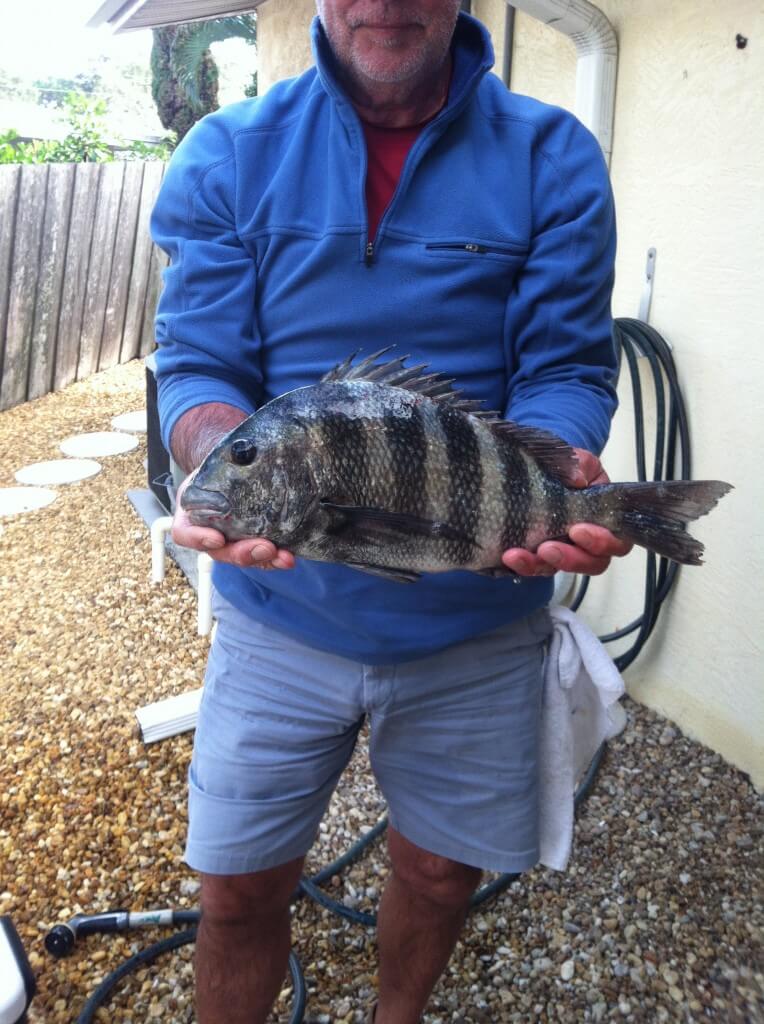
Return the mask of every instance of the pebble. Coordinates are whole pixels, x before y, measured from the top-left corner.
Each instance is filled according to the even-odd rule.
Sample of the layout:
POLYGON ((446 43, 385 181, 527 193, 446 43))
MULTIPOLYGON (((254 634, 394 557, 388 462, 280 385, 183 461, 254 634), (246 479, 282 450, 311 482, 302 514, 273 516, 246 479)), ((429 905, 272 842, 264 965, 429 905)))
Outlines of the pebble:
MULTIPOLYGON (((41 942, 50 925, 75 915, 115 908, 196 907, 199 882, 184 863, 186 780, 194 734, 188 733, 145 747, 135 735, 134 708, 200 686, 209 641, 195 635, 196 597, 174 564, 161 587, 150 584, 150 540, 125 497, 127 487, 145 488, 143 439, 138 450, 105 463, 100 476, 68 488, 53 506, 3 525, 0 636, 4 678, 25 683, 4 688, 0 730, 3 781, 0 793, 0 913, 12 916, 33 964, 38 988, 28 1024, 71 1024, 102 977, 167 931, 89 937, 78 955, 53 962, 41 942), (28 541, 30 526, 45 540, 44 550, 28 541)), ((760 1021, 764 995, 759 937, 762 927, 761 803, 746 777, 654 712, 625 698, 628 728, 610 743, 597 779, 577 815, 575 846, 566 872, 537 867, 471 914, 447 970, 435 990, 423 1024, 513 1024, 623 1020, 631 1024, 760 1021)), ((339 919, 305 898, 293 908, 293 944, 307 977, 309 1024, 362 1024, 379 984, 375 931, 339 919)), ((70 433, 103 429, 110 417, 140 406, 146 389, 143 364, 136 360, 0 414, 0 486, 11 485, 16 466, 55 457, 57 442, 70 433)), ((193 1024, 193 948, 187 945, 124 979, 96 1020, 113 1024, 139 1024, 147 1020, 193 1024)), ((364 728, 307 859, 306 872, 314 873, 341 854, 385 813, 385 802, 368 768, 368 729, 364 728)), ((375 911, 390 868, 384 839, 377 839, 360 859, 324 887, 368 912, 375 911)), ((289 1020, 292 985, 285 984, 273 1019, 289 1020)))
POLYGON ((671 725, 666 725, 661 732, 659 738, 659 742, 661 746, 667 746, 672 744, 678 735, 676 730, 671 725))

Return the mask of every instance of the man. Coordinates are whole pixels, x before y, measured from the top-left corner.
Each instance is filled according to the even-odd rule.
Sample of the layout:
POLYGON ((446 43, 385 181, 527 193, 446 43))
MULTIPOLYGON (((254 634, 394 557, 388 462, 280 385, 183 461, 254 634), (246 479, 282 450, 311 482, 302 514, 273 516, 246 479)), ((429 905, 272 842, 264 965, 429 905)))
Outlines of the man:
MULTIPOLYGON (((548 428, 578 447, 581 486, 607 479, 598 461, 615 404, 610 309, 615 227, 607 173, 595 140, 569 114, 509 93, 488 71, 492 63, 491 43, 479 22, 458 13, 459 0, 321 0, 312 30, 316 67, 265 95, 210 116, 193 130, 173 158, 154 214, 154 237, 172 256, 157 320, 160 409, 165 443, 190 473, 220 438, 265 401, 292 388, 310 384, 354 350, 368 353, 393 343, 516 421, 548 428)), ((551 579, 556 569, 596 574, 627 547, 601 527, 575 526, 568 541, 543 543, 536 553, 511 549, 503 557, 521 583, 452 572, 404 586, 342 567, 299 560, 262 538, 228 544, 215 530, 195 528, 180 511, 174 525, 175 542, 212 553, 216 566, 218 632, 211 652, 190 772, 188 863, 201 872, 203 914, 197 941, 197 1013, 200 1024, 264 1022, 284 976, 290 939, 288 906, 306 853, 365 716, 370 719, 372 764, 389 806, 392 874, 378 910, 379 990, 375 1024, 415 1024, 451 954, 482 869, 525 870, 538 859, 536 731, 551 579)))

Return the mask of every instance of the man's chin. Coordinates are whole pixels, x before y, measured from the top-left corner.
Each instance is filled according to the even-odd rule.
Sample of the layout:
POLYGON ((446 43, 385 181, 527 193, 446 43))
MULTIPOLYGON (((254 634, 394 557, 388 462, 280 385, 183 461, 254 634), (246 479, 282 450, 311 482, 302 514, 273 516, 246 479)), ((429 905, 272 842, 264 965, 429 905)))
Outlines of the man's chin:
POLYGON ((377 50, 373 53, 360 55, 353 63, 354 72, 364 81, 381 84, 401 84, 416 78, 421 74, 424 62, 420 52, 408 53, 404 51, 391 49, 384 51, 377 50))

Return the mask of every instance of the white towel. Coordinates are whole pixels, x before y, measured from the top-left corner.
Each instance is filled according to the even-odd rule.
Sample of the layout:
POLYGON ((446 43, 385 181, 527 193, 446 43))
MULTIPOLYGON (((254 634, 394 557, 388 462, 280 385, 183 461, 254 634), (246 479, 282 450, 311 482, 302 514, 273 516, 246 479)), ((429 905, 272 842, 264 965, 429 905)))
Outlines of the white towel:
POLYGON ((601 743, 619 733, 625 725, 626 715, 618 701, 625 691, 622 677, 602 644, 585 623, 566 607, 555 605, 550 608, 554 629, 545 663, 541 720, 540 753, 540 862, 551 868, 562 871, 567 865, 572 848, 575 788, 601 743))

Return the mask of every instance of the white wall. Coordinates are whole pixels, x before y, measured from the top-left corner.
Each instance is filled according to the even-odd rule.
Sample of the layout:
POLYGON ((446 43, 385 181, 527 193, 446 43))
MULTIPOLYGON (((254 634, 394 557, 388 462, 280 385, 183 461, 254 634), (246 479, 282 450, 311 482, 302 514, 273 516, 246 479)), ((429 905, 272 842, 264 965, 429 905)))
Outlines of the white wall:
MULTIPOLYGON (((602 0, 600 6, 617 30, 620 51, 611 173, 618 211, 619 243, 614 308, 616 316, 637 316, 648 246, 658 248, 651 322, 671 342, 689 412, 695 477, 726 478, 737 489, 692 530, 707 545, 706 566, 683 569, 646 650, 625 674, 630 694, 654 707, 764 784, 764 467, 764 12, 760 0, 735 0, 735 4, 698 0, 602 0), (737 32, 750 38, 745 50, 735 46, 737 32)), ((576 48, 556 32, 518 11, 516 20, 512 89, 574 109, 576 48)), ((264 83, 308 66, 307 25, 314 9, 312 0, 270 0, 260 11, 260 50, 264 83)), ((637 552, 592 585, 580 613, 601 633, 629 622, 641 607, 643 559, 637 552)), ((635 477, 628 373, 623 374, 622 403, 604 459, 613 479, 635 477)), ((473 10, 491 29, 501 69, 504 0, 474 0, 473 10)))
MULTIPOLYGON (((727 479, 737 489, 691 531, 706 543, 706 566, 684 569, 646 650, 625 674, 630 693, 678 722, 685 731, 707 743, 764 785, 764 487, 760 468, 764 462, 764 143, 764 8, 754 0, 723 4, 706 0, 665 2, 605 0, 599 5, 617 31, 620 51, 611 175, 618 209, 619 239, 614 314, 637 315, 648 246, 658 248, 651 322, 671 342, 690 416, 694 476, 727 479), (736 48, 737 32, 751 39, 745 50, 736 48)), ((518 13, 511 88, 574 108, 575 47, 552 29, 518 13)), ((601 633, 629 622, 641 604, 642 556, 637 554, 593 585, 580 611, 601 633)), ((623 400, 604 459, 612 477, 630 477, 634 470, 630 391, 626 372, 620 389, 623 400)), ((501 0, 493 0, 493 15, 501 13, 501 0)))

